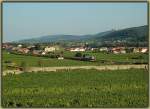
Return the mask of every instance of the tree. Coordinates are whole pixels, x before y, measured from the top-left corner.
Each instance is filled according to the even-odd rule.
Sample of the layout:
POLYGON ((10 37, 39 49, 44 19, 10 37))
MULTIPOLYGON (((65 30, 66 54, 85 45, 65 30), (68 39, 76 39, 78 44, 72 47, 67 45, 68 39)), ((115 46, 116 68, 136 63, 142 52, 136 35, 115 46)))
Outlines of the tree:
POLYGON ((60 57, 63 57, 64 53, 62 50, 60 53, 60 57))
POLYGON ((24 72, 27 71, 27 63, 24 61, 22 61, 20 66, 24 72))
POLYGON ((38 44, 35 44, 35 48, 36 50, 40 50, 41 48, 40 44, 36 43, 38 44))
POLYGON ((38 62, 38 66, 41 67, 42 65, 42 61, 40 59, 38 62))
POLYGON ((75 57, 82 57, 82 53, 79 52, 75 54, 75 57))

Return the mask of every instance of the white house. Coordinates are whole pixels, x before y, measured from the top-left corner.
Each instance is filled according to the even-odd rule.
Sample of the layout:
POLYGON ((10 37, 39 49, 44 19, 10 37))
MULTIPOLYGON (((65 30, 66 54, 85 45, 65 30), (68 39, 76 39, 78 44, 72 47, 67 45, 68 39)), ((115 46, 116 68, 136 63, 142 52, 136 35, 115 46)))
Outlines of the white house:
POLYGON ((85 51, 85 48, 81 47, 79 48, 71 48, 70 50, 71 52, 80 51, 85 51))
POLYGON ((145 53, 148 52, 148 48, 142 48, 141 51, 141 53, 145 53))
POLYGON ((47 53, 43 51, 41 54, 44 55, 47 53))
POLYGON ((112 48, 112 50, 111 51, 115 54, 123 53, 124 55, 126 52, 126 51, 124 47, 115 47, 117 48, 112 48))
POLYGON ((91 48, 91 51, 98 50, 98 48, 91 48))
POLYGON ((108 48, 106 47, 102 47, 101 46, 100 51, 108 51, 108 48))
POLYGON ((52 52, 56 50, 56 48, 54 47, 47 47, 43 50, 45 50, 45 52, 52 52))
POLYGON ((58 60, 63 60, 65 58, 63 57, 58 57, 58 60))
POLYGON ((140 48, 134 48, 133 51, 135 53, 139 53, 140 52, 140 48))
POLYGON ((126 52, 126 50, 121 50, 120 53, 125 54, 126 52))
POLYGON ((115 54, 119 54, 121 52, 114 50, 113 53, 115 54))
POLYGON ((20 45, 19 43, 18 47, 22 47, 21 43, 20 45))

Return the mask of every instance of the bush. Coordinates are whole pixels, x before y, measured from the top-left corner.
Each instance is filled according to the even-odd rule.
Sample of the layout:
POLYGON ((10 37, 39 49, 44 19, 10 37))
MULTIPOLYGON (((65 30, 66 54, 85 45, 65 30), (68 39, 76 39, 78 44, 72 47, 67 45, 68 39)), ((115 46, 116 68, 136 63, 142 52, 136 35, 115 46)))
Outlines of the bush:
POLYGON ((75 57, 82 57, 82 53, 79 52, 75 54, 75 57))
POLYGON ((42 65, 42 61, 40 59, 38 62, 38 66, 41 67, 42 65))
POLYGON ((22 67, 22 70, 25 72, 27 69, 27 63, 24 61, 22 61, 20 67, 22 67))
POLYGON ((50 55, 50 58, 56 58, 56 56, 54 55, 50 55))

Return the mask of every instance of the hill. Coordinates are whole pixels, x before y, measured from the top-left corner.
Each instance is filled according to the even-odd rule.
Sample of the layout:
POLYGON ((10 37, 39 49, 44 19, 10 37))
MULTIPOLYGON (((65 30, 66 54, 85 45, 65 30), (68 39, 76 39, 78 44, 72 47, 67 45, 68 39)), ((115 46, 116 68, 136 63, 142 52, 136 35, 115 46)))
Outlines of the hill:
POLYGON ((148 41, 148 26, 142 26, 138 27, 134 27, 120 30, 114 31, 112 31, 112 32, 101 37, 100 38, 97 34, 96 38, 97 40, 108 41, 120 40, 133 41, 148 41))
POLYGON ((90 42, 88 41, 98 42, 102 42, 106 41, 111 42, 117 41, 117 40, 125 42, 140 42, 140 43, 144 42, 148 42, 148 26, 146 25, 144 26, 142 26, 129 28, 118 30, 114 30, 102 32, 96 34, 90 35, 49 35, 36 38, 29 39, 16 41, 16 42, 23 43, 46 43, 55 42, 74 41, 72 42, 77 41, 85 41, 90 42))
MULTIPOLYGON (((16 41, 16 42, 23 43, 44 43, 55 42, 70 41, 85 41, 86 39, 86 41, 90 40, 96 36, 97 35, 46 35, 48 36, 43 36, 41 37, 28 39, 16 41)), ((110 31, 108 31, 104 32, 98 33, 99 37, 104 35, 105 34, 110 33, 110 31)))

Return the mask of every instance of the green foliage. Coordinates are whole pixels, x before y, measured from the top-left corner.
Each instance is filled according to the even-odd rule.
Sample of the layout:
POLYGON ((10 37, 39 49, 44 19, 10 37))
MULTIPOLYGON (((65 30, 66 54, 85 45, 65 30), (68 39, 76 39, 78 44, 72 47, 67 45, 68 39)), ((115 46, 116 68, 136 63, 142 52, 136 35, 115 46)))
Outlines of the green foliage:
POLYGON ((81 52, 77 52, 75 55, 75 57, 82 57, 82 53, 81 52))
POLYGON ((124 50, 128 53, 132 53, 134 48, 127 48, 124 50))
MULTIPOLYGON (((143 62, 148 63, 148 54, 134 53, 118 54, 108 54, 99 52, 99 53, 88 52, 84 52, 84 54, 90 54, 88 55, 96 57, 96 62, 92 62, 82 61, 66 59, 62 60, 58 60, 55 55, 51 54, 52 55, 51 59, 50 57, 45 57, 29 56, 13 54, 7 54, 6 50, 5 52, 4 50, 2 55, 3 59, 3 69, 7 69, 6 66, 7 66, 5 62, 7 60, 11 61, 17 65, 18 66, 20 66, 22 61, 26 62, 28 65, 29 66, 39 66, 39 62, 37 61, 41 60, 44 67, 53 66, 78 66, 83 65, 81 66, 92 65, 106 65, 100 62, 101 60, 105 60, 111 62, 111 61, 120 62, 126 62, 130 63, 137 62, 143 62), (141 59, 134 59, 139 56, 143 56, 142 57, 141 59)), ((76 52, 69 52, 67 51, 63 53, 64 57, 74 57, 76 52)), ((110 64, 112 63, 108 63, 106 64, 110 64)))
POLYGON ((24 61, 22 61, 20 67, 24 70, 22 71, 26 71, 27 67, 27 63, 24 61))
MULTIPOLYGON (((52 35, 44 36, 37 38, 28 39, 19 41, 19 42, 24 43, 55 43, 65 47, 67 46, 70 47, 70 46, 75 44, 76 46, 80 45, 78 43, 84 42, 88 42, 90 46, 94 47, 105 46, 111 46, 118 45, 118 43, 111 43, 117 40, 122 40, 123 42, 122 41, 121 45, 124 44, 127 46, 148 46, 148 25, 143 25, 145 26, 134 27, 128 28, 117 30, 113 30, 97 33, 99 34, 87 35, 80 36, 72 35, 52 35), (104 41, 107 41, 105 44, 104 41)), ((37 47, 38 49, 38 46, 37 47)))
POLYGON ((36 45, 35 43, 35 48, 36 50, 40 50, 41 49, 41 45, 37 43, 36 45))
MULTIPOLYGON (((99 35, 97 35, 95 39, 99 42, 101 41, 103 44, 102 45, 104 44, 105 46, 109 45, 107 46, 113 46, 112 42, 114 41, 121 40, 119 41, 125 40, 120 44, 123 44, 127 46, 148 46, 148 26, 146 25, 144 26, 136 27, 128 28, 120 30, 113 31, 108 34, 107 34, 103 36, 99 37, 99 35), (107 43, 103 43, 104 41, 107 41, 107 43)), ((117 45, 117 43, 114 44, 117 45)))
POLYGON ((104 108, 113 107, 115 108, 120 107, 131 107, 129 108, 137 107, 142 108, 148 106, 148 73, 143 69, 118 70, 116 71, 100 71, 92 69, 90 70, 77 69, 75 70, 60 70, 56 72, 45 72, 29 73, 25 73, 18 75, 7 75, 2 78, 2 106, 5 107, 53 107, 57 108, 60 107, 75 107, 75 108, 79 107, 83 108, 84 107, 92 107, 94 108, 99 107, 104 108))
POLYGON ((42 60, 39 60, 38 62, 38 66, 41 67, 42 65, 42 60))

